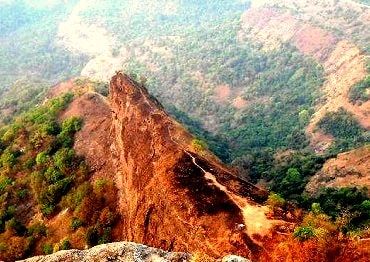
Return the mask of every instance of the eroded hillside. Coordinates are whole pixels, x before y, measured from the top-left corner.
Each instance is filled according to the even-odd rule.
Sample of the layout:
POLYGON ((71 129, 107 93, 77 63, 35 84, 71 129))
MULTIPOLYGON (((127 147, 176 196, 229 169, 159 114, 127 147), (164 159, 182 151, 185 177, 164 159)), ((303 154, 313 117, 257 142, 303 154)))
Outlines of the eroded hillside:
POLYGON ((267 192, 238 177, 183 127, 167 114, 157 100, 150 96, 144 87, 122 73, 118 73, 111 81, 109 99, 93 91, 93 82, 72 80, 54 87, 48 94, 44 105, 31 114, 21 115, 20 119, 32 117, 29 121, 45 121, 42 117, 57 117, 54 121, 61 123, 61 131, 45 131, 48 136, 39 138, 37 146, 32 139, 34 126, 6 127, 2 140, 9 147, 2 153, 2 160, 9 154, 14 158, 11 162, 2 162, 2 168, 8 167, 8 173, 2 175, 2 195, 5 199, 1 221, 5 224, 0 239, 5 260, 71 248, 80 248, 116 240, 127 240, 175 251, 198 252, 217 258, 229 254, 237 254, 252 258, 258 258, 264 244, 276 230, 289 231, 289 227, 284 221, 271 218, 270 210, 263 204, 267 197, 267 192), (66 92, 69 100, 50 114, 47 107, 56 103, 55 97, 66 92), (25 136, 14 145, 10 143, 9 136, 15 137, 29 131, 31 137, 25 136), (36 161, 34 166, 23 170, 21 164, 36 161), (15 146, 25 145, 29 149, 15 153, 15 146), (28 204, 15 206, 23 198, 27 199, 28 204), (25 183, 28 179, 32 182, 30 187, 25 183), (26 244, 31 236, 33 242, 26 244), (17 195, 19 190, 27 192, 17 195), (25 213, 29 207, 33 212, 25 213), (15 127, 15 133, 8 134, 15 127))
POLYGON ((370 146, 366 146, 344 153, 340 154, 335 158, 328 160, 320 171, 314 176, 310 180, 306 187, 307 191, 312 194, 316 193, 320 188, 335 187, 333 188, 350 187, 365 187, 370 188, 370 150, 370 146))
POLYGON ((200 148, 196 149, 193 145, 194 138, 180 125, 170 118, 163 110, 156 100, 152 99, 143 87, 135 83, 126 75, 119 73, 112 80, 110 87, 111 106, 113 111, 112 133, 114 137, 113 150, 113 159, 117 171, 116 178, 120 201, 120 210, 124 219, 121 232, 131 241, 144 243, 170 250, 193 250, 216 256, 232 253, 253 257, 260 251, 258 236, 268 235, 277 221, 269 221, 266 217, 266 209, 260 205, 266 197, 265 192, 251 184, 238 178, 205 149, 200 148))
POLYGON ((350 89, 368 75, 366 64, 367 55, 362 49, 362 44, 366 45, 367 38, 370 34, 368 31, 370 27, 370 8, 345 1, 319 1, 315 4, 304 1, 285 1, 281 3, 270 1, 263 4, 259 4, 245 12, 242 18, 242 30, 238 33, 241 41, 248 39, 262 43, 266 51, 280 48, 285 44, 291 44, 302 53, 315 59, 322 65, 325 73, 325 81, 321 89, 324 96, 320 100, 306 130, 311 140, 311 144, 319 153, 331 146, 332 138, 323 134, 317 127, 317 123, 329 112, 336 112, 340 107, 353 114, 364 128, 369 129, 370 117, 370 101, 359 104, 351 103, 349 97, 350 89), (341 15, 344 9, 348 11, 345 15, 341 15), (320 12, 319 16, 313 13, 320 12), (350 20, 345 22, 341 19, 350 20))

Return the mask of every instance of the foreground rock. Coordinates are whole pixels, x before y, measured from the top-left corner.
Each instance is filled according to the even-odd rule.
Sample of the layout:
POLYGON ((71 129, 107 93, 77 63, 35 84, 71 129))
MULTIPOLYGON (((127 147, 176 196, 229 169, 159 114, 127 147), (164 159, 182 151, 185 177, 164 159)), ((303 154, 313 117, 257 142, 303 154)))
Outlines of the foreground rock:
MULTIPOLYGON (((60 251, 50 255, 33 257, 22 261, 25 262, 57 262, 61 261, 68 262, 80 261, 78 262, 107 261, 120 261, 131 262, 151 261, 155 262, 174 261, 174 262, 197 261, 196 257, 188 253, 172 252, 168 252, 158 249, 139 244, 128 242, 117 242, 108 244, 100 245, 87 250, 70 250, 60 251)), ((237 256, 229 255, 222 259, 223 262, 248 262, 249 260, 237 256)))

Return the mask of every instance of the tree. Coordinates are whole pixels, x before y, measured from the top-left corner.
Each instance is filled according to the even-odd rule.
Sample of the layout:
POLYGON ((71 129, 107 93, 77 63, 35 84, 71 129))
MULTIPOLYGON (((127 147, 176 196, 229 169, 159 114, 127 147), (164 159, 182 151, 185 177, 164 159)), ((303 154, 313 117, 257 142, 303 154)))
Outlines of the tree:
POLYGON ((289 168, 283 180, 282 181, 280 188, 281 188, 281 192, 285 197, 289 196, 292 197, 292 195, 298 194, 298 196, 301 192, 304 185, 304 180, 301 175, 299 171, 295 168, 289 168))
POLYGON ((62 148, 56 152, 53 158, 55 164, 59 169, 63 171, 64 170, 71 167, 73 162, 74 156, 75 158, 75 153, 73 149, 66 148, 62 148))

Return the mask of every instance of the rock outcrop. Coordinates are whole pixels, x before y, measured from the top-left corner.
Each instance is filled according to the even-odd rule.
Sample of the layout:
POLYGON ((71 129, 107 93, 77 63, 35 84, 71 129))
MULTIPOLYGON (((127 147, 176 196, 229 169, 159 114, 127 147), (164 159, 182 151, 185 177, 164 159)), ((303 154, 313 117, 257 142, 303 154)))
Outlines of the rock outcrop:
POLYGON ((90 249, 84 250, 68 250, 60 251, 50 255, 33 257, 22 261, 25 262, 57 262, 61 261, 66 262, 73 262, 77 261, 80 262, 103 261, 123 261, 127 262, 148 261, 168 261, 181 262, 190 261, 191 255, 187 253, 168 252, 158 249, 139 244, 127 242, 116 242, 118 243, 113 243, 96 246, 90 249))
POLYGON ((82 130, 76 134, 74 147, 77 153, 85 158, 92 170, 91 180, 102 178, 114 181, 117 188, 117 213, 121 216, 112 231, 114 241, 129 241, 144 244, 165 250, 205 254, 214 258, 220 258, 226 255, 235 254, 250 258, 257 257, 262 248, 264 237, 268 237, 275 226, 283 222, 267 218, 268 208, 262 204, 267 199, 267 192, 240 178, 209 151, 194 146, 194 137, 164 111, 160 103, 150 96, 145 88, 123 73, 117 73, 111 81, 109 99, 90 91, 78 96, 61 116, 61 119, 74 116, 83 118, 84 124, 82 130))
MULTIPOLYGON (((197 261, 197 255, 192 255, 188 253, 180 252, 169 252, 139 244, 128 242, 117 242, 108 244, 100 245, 87 250, 68 250, 62 251, 46 256, 39 256, 23 260, 23 262, 57 262, 61 261, 66 262, 90 262, 95 261, 99 262, 106 261, 143 262, 178 262, 197 261)), ((245 259, 245 258, 233 255, 229 255, 222 258, 222 262, 250 262, 250 260, 245 259)))
POLYGON ((113 77, 110 86, 110 99, 113 116, 111 133, 113 137, 112 156, 116 173, 115 177, 119 195, 119 209, 123 219, 121 234, 125 240, 142 243, 169 250, 205 253, 213 257, 221 257, 228 254, 237 254, 249 257, 259 254, 260 246, 254 239, 257 229, 263 234, 274 225, 265 218, 265 209, 258 205, 266 199, 266 192, 239 178, 229 171, 219 160, 206 150, 199 152, 192 147, 193 137, 179 124, 169 117, 158 102, 149 95, 144 87, 134 82, 126 74, 119 73, 113 77), (262 216, 263 220, 253 219, 253 211, 262 216), (245 208, 252 211, 252 216, 246 216, 245 208))

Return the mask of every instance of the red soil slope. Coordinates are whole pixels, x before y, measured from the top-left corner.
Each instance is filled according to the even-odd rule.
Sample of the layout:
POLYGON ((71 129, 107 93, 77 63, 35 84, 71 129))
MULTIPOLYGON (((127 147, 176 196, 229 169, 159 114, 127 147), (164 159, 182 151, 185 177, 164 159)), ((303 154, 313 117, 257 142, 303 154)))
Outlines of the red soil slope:
POLYGON ((214 157, 208 152, 202 152, 203 157, 193 150, 191 146, 192 136, 164 112, 159 104, 149 96, 145 89, 130 80, 126 75, 119 73, 112 79, 110 88, 111 106, 113 113, 112 134, 115 140, 112 145, 114 165, 117 171, 116 180, 119 192, 120 211, 124 219, 121 231, 127 240, 143 243, 168 250, 200 252, 216 257, 231 253, 251 257, 257 256, 261 248, 254 238, 255 228, 260 229, 260 234, 265 234, 275 225, 266 218, 263 207, 259 207, 257 203, 265 199, 265 192, 247 182, 243 181, 230 172, 214 157), (249 207, 258 214, 262 214, 262 217, 255 217, 254 221, 246 221, 247 214, 244 210, 249 207))
MULTIPOLYGON (((178 123, 168 116, 159 103, 147 93, 146 89, 119 72, 111 81, 109 99, 93 92, 78 95, 61 117, 79 116, 83 118, 83 129, 76 134, 75 151, 85 158, 92 169, 92 179, 105 178, 115 182, 117 189, 117 210, 120 215, 119 222, 113 230, 113 241, 123 240, 136 242, 173 251, 200 252, 216 258, 229 254, 237 254, 255 259, 263 249, 264 243, 283 222, 269 218, 267 207, 262 205, 267 193, 250 183, 240 179, 217 159, 211 152, 193 147, 193 136, 178 123)), ((63 86, 62 90, 76 92, 73 83, 63 86)))

